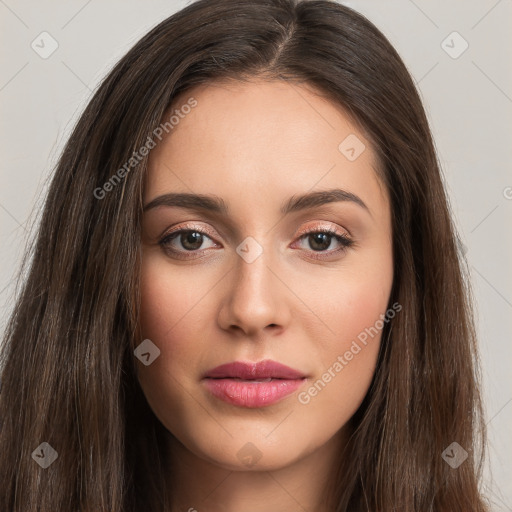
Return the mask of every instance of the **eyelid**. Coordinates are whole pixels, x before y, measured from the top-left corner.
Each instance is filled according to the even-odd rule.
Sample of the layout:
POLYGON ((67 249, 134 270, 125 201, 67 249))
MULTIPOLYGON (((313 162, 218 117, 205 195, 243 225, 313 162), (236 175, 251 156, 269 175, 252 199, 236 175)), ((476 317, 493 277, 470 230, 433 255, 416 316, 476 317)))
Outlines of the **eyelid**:
POLYGON ((158 237, 160 240, 165 238, 171 235, 181 231, 192 231, 196 230, 207 235, 211 238, 215 238, 217 236, 215 231, 206 226, 192 223, 190 224, 178 224, 177 226, 173 226, 167 229, 158 237))
POLYGON ((321 221, 311 226, 311 225, 302 228, 297 232, 297 236, 300 237, 306 234, 318 231, 326 231, 328 232, 347 236, 351 238, 351 235, 349 231, 345 229, 339 229, 335 227, 332 223, 327 223, 321 221))
MULTIPOLYGON (((217 236, 217 232, 206 225, 192 223, 179 224, 167 229, 158 237, 160 240, 166 237, 176 233, 182 230, 193 230, 197 229, 199 232, 203 232, 211 238, 215 239, 217 236)), ((312 226, 310 225, 302 228, 296 233, 296 237, 300 238, 301 236, 317 231, 325 231, 342 235, 347 235, 351 238, 351 234, 347 229, 341 230, 334 227, 332 223, 327 223, 324 221, 318 221, 312 226)))

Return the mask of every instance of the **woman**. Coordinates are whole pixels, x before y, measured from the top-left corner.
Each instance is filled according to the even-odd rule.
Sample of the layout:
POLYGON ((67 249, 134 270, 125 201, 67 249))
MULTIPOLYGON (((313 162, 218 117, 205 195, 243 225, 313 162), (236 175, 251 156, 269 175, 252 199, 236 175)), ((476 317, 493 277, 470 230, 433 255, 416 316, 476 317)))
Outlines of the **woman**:
POLYGON ((411 77, 391 44, 367 19, 348 8, 329 1, 263 0, 199 0, 162 22, 133 47, 105 79, 83 113, 64 150, 52 182, 29 269, 5 337, 2 356, 0 499, 1 510, 152 511, 264 511, 487 511, 478 486, 485 434, 477 382, 477 354, 469 291, 427 118, 411 77))

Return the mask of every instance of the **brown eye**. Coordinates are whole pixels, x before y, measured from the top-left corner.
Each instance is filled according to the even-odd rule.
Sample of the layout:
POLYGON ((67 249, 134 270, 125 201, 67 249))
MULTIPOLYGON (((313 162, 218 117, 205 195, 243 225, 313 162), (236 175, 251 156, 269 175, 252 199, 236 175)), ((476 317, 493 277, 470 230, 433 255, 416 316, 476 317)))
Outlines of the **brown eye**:
POLYGON ((182 246, 187 250, 199 250, 203 242, 203 234, 196 231, 185 231, 180 233, 179 234, 179 240, 182 246))
POLYGON ((312 233, 308 235, 309 244, 312 249, 316 251, 323 251, 328 249, 331 244, 332 238, 333 240, 333 235, 321 232, 317 233, 312 233))
POLYGON ((201 230, 197 229, 179 229, 163 237, 159 242, 159 244, 167 254, 183 259, 194 257, 198 257, 195 253, 209 249, 216 246, 211 237, 201 230), (204 245, 208 240, 212 241, 212 245, 204 247, 204 245))
POLYGON ((327 228, 325 229, 317 229, 303 232, 299 239, 300 240, 305 240, 314 259, 320 259, 323 257, 328 257, 345 251, 354 244, 354 241, 346 235, 331 228, 327 228), (338 248, 336 248, 329 250, 333 242, 338 244, 338 248))

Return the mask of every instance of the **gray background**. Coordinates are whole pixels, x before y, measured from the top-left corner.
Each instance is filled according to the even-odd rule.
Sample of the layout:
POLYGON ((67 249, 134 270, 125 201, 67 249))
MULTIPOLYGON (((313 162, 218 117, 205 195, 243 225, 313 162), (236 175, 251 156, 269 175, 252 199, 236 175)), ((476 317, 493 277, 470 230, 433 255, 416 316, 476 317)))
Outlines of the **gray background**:
MULTIPOLYGON (((381 29, 398 50, 418 84, 430 121, 444 173, 453 211, 470 267, 476 302, 490 448, 484 483, 495 503, 493 510, 512 511, 512 385, 512 272, 511 268, 512 182, 511 164, 512 90, 511 56, 512 0, 433 1, 421 0, 354 0, 344 3, 364 14, 381 29)), ((32 0, 0 0, 1 67, 0 84, 0 146, 2 153, 0 183, 0 328, 3 333, 15 291, 14 277, 25 245, 34 234, 38 219, 37 209, 47 189, 48 179, 66 138, 99 81, 119 58, 144 34, 167 16, 187 5, 188 1, 58 0, 39 2, 32 0), (51 39, 39 35, 46 30, 57 43, 57 51, 43 59, 31 46, 32 42, 40 52, 51 50, 51 39)))

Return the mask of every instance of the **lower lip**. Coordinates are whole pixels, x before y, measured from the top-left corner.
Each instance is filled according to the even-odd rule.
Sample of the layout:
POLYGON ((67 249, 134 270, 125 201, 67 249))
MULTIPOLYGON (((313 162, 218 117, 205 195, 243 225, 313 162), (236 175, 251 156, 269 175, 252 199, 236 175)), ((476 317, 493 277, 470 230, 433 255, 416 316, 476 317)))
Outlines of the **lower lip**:
POLYGON ((242 407, 253 408, 261 408, 275 403, 294 392, 302 385, 305 379, 273 379, 270 381, 257 381, 243 380, 228 378, 217 379, 207 378, 205 384, 209 391, 216 397, 228 403, 242 407))

